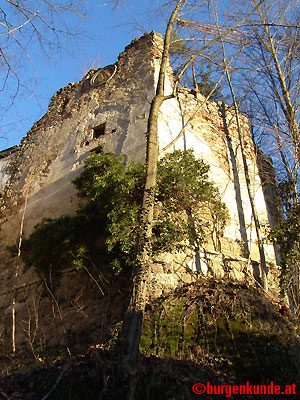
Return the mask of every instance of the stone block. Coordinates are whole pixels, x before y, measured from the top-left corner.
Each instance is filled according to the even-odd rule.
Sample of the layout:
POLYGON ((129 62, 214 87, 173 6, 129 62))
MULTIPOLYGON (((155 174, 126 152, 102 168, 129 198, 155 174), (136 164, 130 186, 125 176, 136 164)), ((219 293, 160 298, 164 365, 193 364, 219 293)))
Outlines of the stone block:
POLYGON ((190 283, 194 281, 195 281, 195 275, 193 276, 194 275, 187 273, 185 273, 180 276, 182 277, 180 277, 182 282, 185 283, 190 283))
POLYGON ((164 265, 163 266, 163 272, 170 274, 173 274, 174 273, 173 262, 168 262, 164 265))
POLYGON ((161 273, 159 274, 164 273, 164 269, 162 264, 155 263, 151 265, 151 272, 154 274, 161 273))

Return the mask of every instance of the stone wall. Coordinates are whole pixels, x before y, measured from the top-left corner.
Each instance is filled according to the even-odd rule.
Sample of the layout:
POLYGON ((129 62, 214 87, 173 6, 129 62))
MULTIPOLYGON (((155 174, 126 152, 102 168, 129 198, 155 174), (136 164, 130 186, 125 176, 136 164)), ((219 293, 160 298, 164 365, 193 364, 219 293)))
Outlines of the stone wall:
MULTIPOLYGON (((103 323, 97 325, 103 334, 120 316, 125 306, 128 292, 124 293, 120 281, 114 281, 103 293, 85 273, 67 269, 58 287, 45 294, 45 286, 32 269, 23 272, 18 259, 11 258, 4 247, 6 243, 11 244, 17 241, 24 218, 23 235, 28 236, 35 225, 43 218, 55 218, 65 214, 74 215, 77 204, 77 196, 71 180, 82 171, 85 159, 100 142, 104 145, 104 150, 125 155, 126 162, 145 162, 146 130, 150 104, 155 92, 162 47, 162 37, 152 32, 133 42, 119 56, 117 63, 102 70, 95 76, 96 70, 92 70, 79 82, 70 84, 56 93, 51 100, 48 111, 42 119, 36 123, 22 141, 9 166, 11 178, 6 190, 6 208, 0 229, 0 286, 2 319, 0 323, 0 332, 3 348, 8 350, 12 295, 16 292, 19 317, 18 344, 51 345, 60 337, 63 345, 67 345, 67 337, 78 334, 83 327, 95 325, 95 320, 107 319, 106 329, 103 323), (28 335, 29 325, 32 329, 38 318, 39 324, 33 342, 28 335), (20 272, 15 282, 16 269, 20 272), (118 302, 118 292, 123 300, 118 302), (104 79, 105 83, 97 85, 104 79)), ((160 113, 159 126, 160 156, 174 149, 194 149, 195 155, 204 159, 210 166, 210 177, 219 189, 222 199, 229 209, 230 219, 222 238, 208 237, 208 241, 199 254, 197 268, 195 254, 163 254, 155 258, 151 272, 151 294, 156 296, 179 285, 196 279, 199 273, 208 273, 253 281, 259 280, 259 260, 252 214, 243 171, 241 151, 233 109, 220 103, 206 102, 203 95, 181 87, 176 98, 164 102, 160 113), (245 243, 251 257, 245 257, 245 243)), ((240 115, 243 131, 244 149, 251 178, 251 187, 261 223, 270 219, 262 187, 256 157, 256 149, 252 141, 246 118, 240 115)), ((269 244, 264 247, 268 255, 270 287, 276 291, 278 287, 278 270, 273 247, 269 244)), ((170 93, 174 80, 170 67, 166 82, 166 94, 170 93)), ((109 277, 102 282, 112 281, 109 277)))
MULTIPOLYGON (((168 152, 174 149, 193 149, 196 156, 207 162, 210 167, 210 177, 220 191, 221 197, 227 206, 230 214, 230 220, 225 229, 225 237, 233 240, 245 242, 248 246, 252 259, 259 260, 258 251, 256 243, 257 239, 253 221, 251 206, 247 189, 242 159, 241 148, 238 136, 234 110, 222 103, 206 102, 204 97, 198 93, 194 95, 192 91, 182 88, 179 93, 178 98, 167 101, 163 104, 160 123, 160 147, 163 155, 166 147, 168 152), (171 147, 167 147, 177 137, 184 125, 184 131, 171 147)), ((257 160, 257 150, 253 143, 246 118, 240 114, 240 122, 242 126, 244 147, 250 178, 250 185, 256 208, 261 223, 268 222, 271 217, 264 195, 257 160)), ((266 246, 269 261, 274 261, 274 253, 273 246, 266 246)))
POLYGON ((17 150, 18 150, 18 146, 16 146, 0 151, 0 191, 4 189, 8 182, 10 178, 9 165, 17 150))
POLYGON ((48 111, 42 119, 37 122, 21 142, 20 149, 11 166, 12 178, 10 186, 12 195, 9 201, 12 218, 8 216, 9 222, 1 227, 7 237, 13 239, 22 214, 22 205, 28 193, 28 199, 24 229, 25 235, 30 233, 34 225, 44 217, 56 217, 63 214, 75 212, 77 199, 71 180, 79 174, 83 166, 83 162, 92 149, 102 142, 106 150, 124 154, 127 161, 145 162, 145 134, 150 103, 154 94, 154 58, 160 56, 160 52, 152 43, 154 35, 146 35, 129 46, 119 56, 116 75, 106 84, 95 88, 90 85, 90 79, 96 71, 92 70, 81 81, 59 90, 52 98, 48 111), (94 129, 103 125, 104 131, 100 137, 95 138, 94 129))
POLYGON ((10 161, 11 157, 7 157, 0 159, 0 190, 4 189, 10 177, 10 176, 7 170, 8 165, 10 161))

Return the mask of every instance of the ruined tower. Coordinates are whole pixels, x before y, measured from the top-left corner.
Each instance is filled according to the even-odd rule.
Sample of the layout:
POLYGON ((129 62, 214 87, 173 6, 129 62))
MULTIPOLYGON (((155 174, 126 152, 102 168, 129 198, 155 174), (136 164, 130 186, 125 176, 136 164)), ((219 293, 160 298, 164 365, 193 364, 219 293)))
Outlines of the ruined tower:
MULTIPOLYGON (((0 291, 2 298, 0 306, 7 316, 10 305, 13 282, 12 259, 7 255, 5 244, 14 243, 18 238, 22 218, 24 222, 23 234, 27 237, 42 218, 54 218, 64 215, 74 215, 78 201, 75 189, 71 182, 82 170, 86 158, 95 147, 102 143, 105 151, 124 154, 126 162, 145 162, 146 130, 150 104, 154 96, 161 56, 162 38, 159 34, 151 33, 134 40, 119 56, 116 63, 98 70, 91 70, 79 83, 71 83, 57 92, 52 98, 47 112, 32 128, 23 139, 17 151, 0 160, 0 167, 9 165, 2 179, 2 186, 7 183, 6 206, 2 213, 0 236, 0 291)), ((228 274, 231 278, 253 280, 259 276, 258 268, 259 258, 256 233, 246 184, 234 110, 224 104, 207 101, 201 94, 186 88, 180 88, 177 97, 164 102, 161 108, 159 123, 159 136, 160 156, 175 149, 193 149, 196 157, 202 158, 210 167, 210 178, 218 188, 223 202, 227 205, 230 217, 223 236, 218 239, 218 247, 212 239, 202 248, 200 256, 200 268, 202 273, 211 273, 221 276, 228 274), (245 245, 250 252, 247 258, 244 253, 245 245)), ((154 260, 152 268, 152 293, 156 297, 166 290, 193 279, 197 268, 193 254, 162 254, 154 260)), ((240 116, 243 132, 244 146, 255 204, 261 224, 273 221, 272 207, 264 193, 257 161, 257 151, 252 140, 247 120, 244 116, 240 116)), ((40 281, 31 270, 25 273, 21 272, 17 282, 19 307, 25 309, 26 297, 24 289, 37 290, 40 281)), ((266 242, 265 247, 269 269, 268 274, 271 288, 276 290, 278 269, 273 246, 266 242)), ((165 85, 167 95, 172 92, 174 78, 170 66, 165 85)), ((64 290, 65 302, 74 295, 74 287, 64 290)), ((95 306, 91 304, 91 314, 95 306)), ((20 341, 24 340, 20 332, 20 341)))

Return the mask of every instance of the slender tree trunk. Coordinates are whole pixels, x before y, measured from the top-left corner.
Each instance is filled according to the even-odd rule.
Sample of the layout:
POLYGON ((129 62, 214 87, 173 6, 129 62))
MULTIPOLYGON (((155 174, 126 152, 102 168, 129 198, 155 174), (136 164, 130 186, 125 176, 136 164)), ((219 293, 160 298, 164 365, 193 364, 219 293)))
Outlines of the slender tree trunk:
POLYGON ((197 81, 196 73, 195 68, 195 61, 194 63, 193 61, 192 66, 193 80, 194 88, 197 92, 199 89, 197 81))
MULTIPOLYGON (((146 179, 143 199, 142 216, 142 226, 138 248, 136 262, 134 268, 133 286, 131 298, 123 324, 122 331, 119 340, 122 357, 124 361, 134 365, 138 358, 139 352, 139 345, 144 311, 147 298, 147 291, 151 261, 151 244, 155 191, 157 170, 158 152, 158 134, 157 130, 159 110, 163 102, 168 99, 174 97, 176 90, 176 84, 172 95, 165 96, 164 91, 165 76, 167 70, 172 29, 182 5, 185 4, 184 0, 178 0, 168 22, 165 34, 163 50, 156 93, 151 104, 148 122, 147 133, 146 166, 146 179)), ((195 53, 183 67, 179 76, 180 78, 189 65, 207 48, 220 39, 219 37, 211 40, 200 51, 195 53)), ((239 26, 247 19, 248 16, 223 34, 220 37, 225 37, 239 26)), ((264 1, 261 0, 249 15, 264 1)), ((133 399, 134 395, 132 391, 128 398, 133 399)), ((134 390, 133 384, 130 389, 134 390)))
POLYGON ((253 217, 254 221, 257 238, 259 253, 260 257, 261 271, 261 275, 263 287, 267 292, 268 290, 267 269, 265 255, 261 238, 260 229, 260 225, 257 213, 253 196, 251 189, 251 182, 246 157, 244 151, 244 145, 243 138, 240 125, 238 111, 238 106, 236 100, 234 91, 229 74, 227 70, 226 74, 232 97, 235 111, 235 116, 236 120, 241 151, 245 178, 248 195, 250 202, 253 217))
POLYGON ((16 305, 17 287, 20 265, 21 250, 23 234, 24 223, 26 210, 27 210, 27 205, 29 192, 29 188, 27 188, 25 199, 24 207, 21 221, 20 226, 19 236, 18 243, 18 250, 17 255, 15 259, 15 264, 14 285, 13 289, 12 310, 12 353, 15 354, 16 352, 16 305))
POLYGON ((226 75, 232 98, 235 112, 235 117, 237 126, 238 134, 242 157, 244 174, 245 178, 248 195, 250 202, 252 213, 254 221, 257 238, 259 252, 261 268, 261 275, 263 287, 267 292, 268 290, 267 269, 264 249, 263 247, 263 243, 261 239, 259 218, 258 217, 252 192, 251 189, 251 182, 246 157, 244 151, 244 144, 242 132, 240 124, 238 109, 238 105, 236 99, 234 89, 232 84, 231 79, 227 66, 226 56, 225 49, 223 41, 221 41, 223 52, 223 57, 224 67, 226 71, 226 75))
MULTIPOLYGON (((178 0, 169 20, 165 34, 164 44, 157 87, 155 96, 152 101, 148 120, 147 133, 146 164, 146 177, 142 209, 142 226, 140 238, 138 246, 138 252, 134 269, 133 286, 131 298, 124 321, 120 340, 121 344, 122 358, 126 363, 135 364, 138 358, 139 352, 139 345, 144 311, 147 298, 147 291, 151 261, 151 243, 156 182, 158 154, 158 119, 160 108, 164 100, 171 98, 174 95, 165 96, 164 91, 165 76, 167 71, 169 50, 171 39, 171 32, 183 0, 178 0)), ((134 398, 133 392, 129 398, 134 398)))

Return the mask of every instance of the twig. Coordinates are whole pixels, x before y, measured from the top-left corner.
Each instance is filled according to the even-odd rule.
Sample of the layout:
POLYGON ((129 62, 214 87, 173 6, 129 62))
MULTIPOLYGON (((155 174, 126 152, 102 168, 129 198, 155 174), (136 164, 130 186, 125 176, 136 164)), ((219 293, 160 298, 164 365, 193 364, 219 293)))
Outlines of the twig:
MULTIPOLYGON (((101 287, 97 281, 90 272, 87 267, 83 265, 83 267, 86 271, 90 277, 94 282, 98 288, 100 292, 103 296, 105 295, 101 287)), ((94 267, 95 265, 92 260, 88 257, 85 257, 87 260, 91 262, 94 267)))
POLYGON ((256 280, 254 276, 249 273, 248 271, 244 270, 243 272, 251 278, 253 282, 257 284, 264 293, 266 295, 273 301, 278 302, 276 303, 280 304, 277 299, 276 299, 274 295, 273 295, 269 292, 265 290, 263 286, 261 285, 259 281, 256 280))
POLYGON ((21 250, 23 234, 24 226, 25 214, 26 214, 29 192, 29 188, 28 186, 26 194, 24 207, 21 221, 20 228, 18 244, 18 249, 17 258, 15 258, 15 262, 14 285, 12 303, 12 352, 15 353, 16 351, 16 301, 17 293, 16 295, 17 283, 19 274, 20 262, 21 250))
POLYGON ((58 385, 62 378, 69 366, 70 362, 68 361, 65 365, 63 369, 57 379, 55 383, 51 389, 41 400, 45 400, 49 398, 49 397, 54 391, 58 385))
MULTIPOLYGON (((67 333, 65 327, 62 313, 60 308, 58 302, 53 293, 49 287, 45 278, 44 277, 44 282, 45 286, 53 300, 55 305, 56 305, 58 312, 60 320, 61 320, 63 331, 66 337, 67 337, 67 333)), ((67 344, 66 347, 69 356, 71 356, 71 352, 67 344)))
POLYGON ((7 400, 11 400, 9 396, 0 388, 0 394, 7 400))

